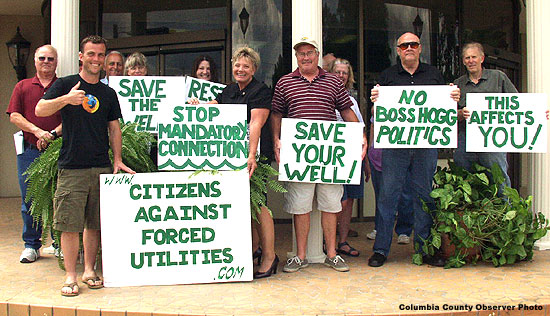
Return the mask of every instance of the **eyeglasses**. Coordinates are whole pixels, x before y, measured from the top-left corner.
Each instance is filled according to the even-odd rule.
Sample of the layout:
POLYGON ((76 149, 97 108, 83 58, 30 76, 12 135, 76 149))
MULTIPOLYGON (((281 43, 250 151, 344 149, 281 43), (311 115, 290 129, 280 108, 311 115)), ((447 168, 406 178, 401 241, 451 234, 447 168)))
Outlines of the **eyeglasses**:
POLYGON ((50 57, 40 56, 39 55, 38 60, 43 62, 44 61, 47 59, 49 62, 53 62, 55 59, 54 57, 50 57))
POLYGON ((316 55, 317 53, 316 51, 312 50, 310 51, 303 53, 305 52, 296 52, 296 56, 300 58, 304 58, 306 56, 310 58, 316 55))
POLYGON ((338 71, 335 73, 343 76, 348 76, 349 74, 348 72, 342 71, 338 71))
POLYGON ((407 43, 402 43, 398 45, 399 48, 403 50, 406 50, 409 46, 413 49, 417 49, 419 47, 420 43, 416 42, 405 42, 407 43))

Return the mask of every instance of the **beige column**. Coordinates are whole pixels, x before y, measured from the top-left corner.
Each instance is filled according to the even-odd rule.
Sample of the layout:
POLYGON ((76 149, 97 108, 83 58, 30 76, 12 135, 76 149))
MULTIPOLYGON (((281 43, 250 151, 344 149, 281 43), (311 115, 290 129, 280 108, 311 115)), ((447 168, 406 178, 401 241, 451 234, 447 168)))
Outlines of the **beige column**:
MULTIPOLYGON (((292 41, 293 45, 303 37, 308 37, 315 40, 320 45, 320 56, 322 56, 322 0, 292 0, 292 41)), ((308 247, 306 256, 309 262, 314 263, 320 263, 324 262, 325 256, 322 250, 323 235, 321 225, 321 213, 315 209, 311 214, 310 232, 308 238, 308 247)), ((293 227, 293 251, 286 254, 290 257, 294 256, 296 252, 296 244, 294 231, 293 227)), ((297 61, 294 57, 292 63, 293 70, 297 68, 297 61)), ((319 58, 319 66, 322 66, 322 58, 319 58)))
POLYGON ((51 6, 51 44, 58 50, 58 57, 57 76, 60 77, 78 73, 79 67, 78 61, 79 43, 79 0, 53 0, 51 6))
MULTIPOLYGON (((526 0, 526 7, 527 64, 528 88, 527 92, 534 93, 545 93, 550 94, 550 78, 548 74, 550 71, 550 61, 548 57, 550 46, 547 38, 550 33, 550 22, 547 15, 550 11, 550 1, 546 0, 526 0)), ((550 153, 544 154, 528 154, 528 160, 530 173, 529 194, 533 194, 533 210, 543 213, 548 220, 550 217, 550 153)), ((545 236, 535 244, 536 249, 545 250, 550 249, 550 235, 545 236)), ((550 139, 550 128, 547 131, 547 139, 550 139)))

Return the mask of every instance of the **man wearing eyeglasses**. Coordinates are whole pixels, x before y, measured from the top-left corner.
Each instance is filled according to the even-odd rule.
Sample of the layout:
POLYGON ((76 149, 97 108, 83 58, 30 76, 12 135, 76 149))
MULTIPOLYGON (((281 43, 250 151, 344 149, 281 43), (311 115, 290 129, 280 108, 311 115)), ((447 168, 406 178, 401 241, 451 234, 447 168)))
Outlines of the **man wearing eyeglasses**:
MULTIPOLYGON (((319 51, 317 42, 304 36, 294 47, 298 68, 293 72, 282 77, 276 85, 272 103, 271 121, 274 141, 274 149, 276 161, 280 163, 280 143, 281 121, 283 116, 289 118, 336 121, 335 109, 339 110, 342 117, 345 121, 359 122, 351 107, 352 103, 341 80, 334 74, 329 73, 319 67, 319 51)), ((284 194, 284 210, 293 215, 296 235, 297 252, 296 256, 288 260, 283 269, 286 272, 295 272, 309 265, 306 256, 307 241, 314 194, 317 198, 317 209, 321 211, 323 233, 325 238, 327 254, 324 264, 340 272, 349 271, 349 267, 340 256, 336 255, 336 239, 337 213, 341 211, 341 205, 340 201, 343 193, 343 185, 335 184, 328 184, 287 182, 285 186, 288 192, 284 194)), ((367 142, 364 136, 363 153, 362 160, 366 154, 367 142)))
POLYGON ((31 202, 25 202, 27 187, 26 178, 23 174, 31 163, 39 156, 41 151, 45 149, 51 141, 61 135, 61 117, 59 113, 46 117, 36 117, 35 112, 35 105, 56 80, 57 52, 53 46, 45 45, 38 48, 35 52, 34 58, 36 74, 33 78, 25 79, 15 85, 6 113, 10 116, 10 121, 23 131, 23 152, 17 154, 17 162, 19 183, 22 197, 21 209, 23 221, 23 231, 22 236, 25 246, 20 258, 20 263, 32 263, 40 257, 41 237, 42 232, 41 223, 35 223, 29 213, 31 202))
MULTIPOLYGON (((378 204, 379 218, 376 237, 373 249, 374 253, 369 259, 368 264, 373 267, 379 267, 384 264, 389 253, 392 239, 399 199, 394 198, 401 196, 403 190, 411 190, 414 197, 413 202, 415 242, 422 246, 424 240, 429 237, 432 224, 431 216, 422 210, 422 201, 428 202, 432 200, 430 196, 433 176, 436 168, 438 152, 436 148, 416 148, 414 149, 382 149, 382 178, 378 204)), ((404 33, 397 41, 397 53, 400 58, 400 62, 382 72, 380 76, 379 85, 386 86, 429 85, 444 85, 445 81, 441 73, 436 67, 420 62, 420 54, 422 50, 419 37, 412 33, 404 33)), ((436 266, 444 266, 445 262, 439 255, 431 256, 423 254, 423 262, 436 266)), ((454 89, 450 96, 453 100, 458 101, 460 96, 460 89, 454 89)), ((371 91, 371 101, 376 102, 378 95, 378 90, 375 86, 371 91)), ((420 246, 418 251, 422 251, 420 246)))

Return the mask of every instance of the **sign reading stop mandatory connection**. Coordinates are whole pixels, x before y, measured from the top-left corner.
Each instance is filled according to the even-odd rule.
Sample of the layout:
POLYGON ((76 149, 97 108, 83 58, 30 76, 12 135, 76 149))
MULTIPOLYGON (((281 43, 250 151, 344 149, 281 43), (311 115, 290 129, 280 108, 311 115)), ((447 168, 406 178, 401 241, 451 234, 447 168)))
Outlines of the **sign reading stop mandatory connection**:
POLYGON ((364 123, 355 122, 346 122, 326 121, 283 118, 281 125, 281 145, 279 169, 279 181, 303 182, 333 184, 359 184, 361 173, 361 159, 364 123))
POLYGON ((184 172, 101 175, 101 226, 103 271, 105 285, 109 287, 247 281, 252 280, 249 186, 247 169, 239 171, 222 171, 215 174, 204 172, 191 176, 194 172, 184 172))
POLYGON ((547 152, 547 122, 545 113, 547 109, 547 94, 525 93, 510 94, 506 93, 492 93, 488 94, 476 93, 467 93, 466 98, 466 107, 470 110, 471 115, 466 124, 466 151, 471 152, 536 152, 543 153, 547 152))
POLYGON ((247 111, 246 104, 208 104, 190 105, 174 106, 170 111, 164 111, 160 113, 158 129, 158 170, 234 170, 246 168, 248 153, 248 144, 247 111))
POLYGON ((433 85, 429 86, 379 86, 379 98, 375 104, 374 148, 457 148, 457 103, 451 99, 450 94, 456 87, 445 85, 438 86, 433 85))

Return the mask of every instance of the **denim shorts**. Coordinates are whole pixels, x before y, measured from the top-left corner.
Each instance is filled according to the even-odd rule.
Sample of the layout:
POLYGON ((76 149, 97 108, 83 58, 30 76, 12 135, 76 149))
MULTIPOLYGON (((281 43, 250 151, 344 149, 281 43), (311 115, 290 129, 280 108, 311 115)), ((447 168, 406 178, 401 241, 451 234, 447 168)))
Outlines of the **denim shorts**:
POLYGON ((301 183, 303 182, 284 182, 285 189, 289 192, 284 193, 283 209, 288 213, 293 214, 306 214, 310 212, 314 209, 318 209, 320 211, 331 213, 337 213, 341 211, 341 200, 343 192, 343 186, 339 184, 301 183))
POLYGON ((53 228, 59 231, 66 232, 82 232, 85 228, 95 230, 100 230, 100 223, 99 174, 112 173, 112 167, 97 167, 99 168, 75 169, 59 169, 58 174, 57 187, 54 198, 54 211, 53 228))

